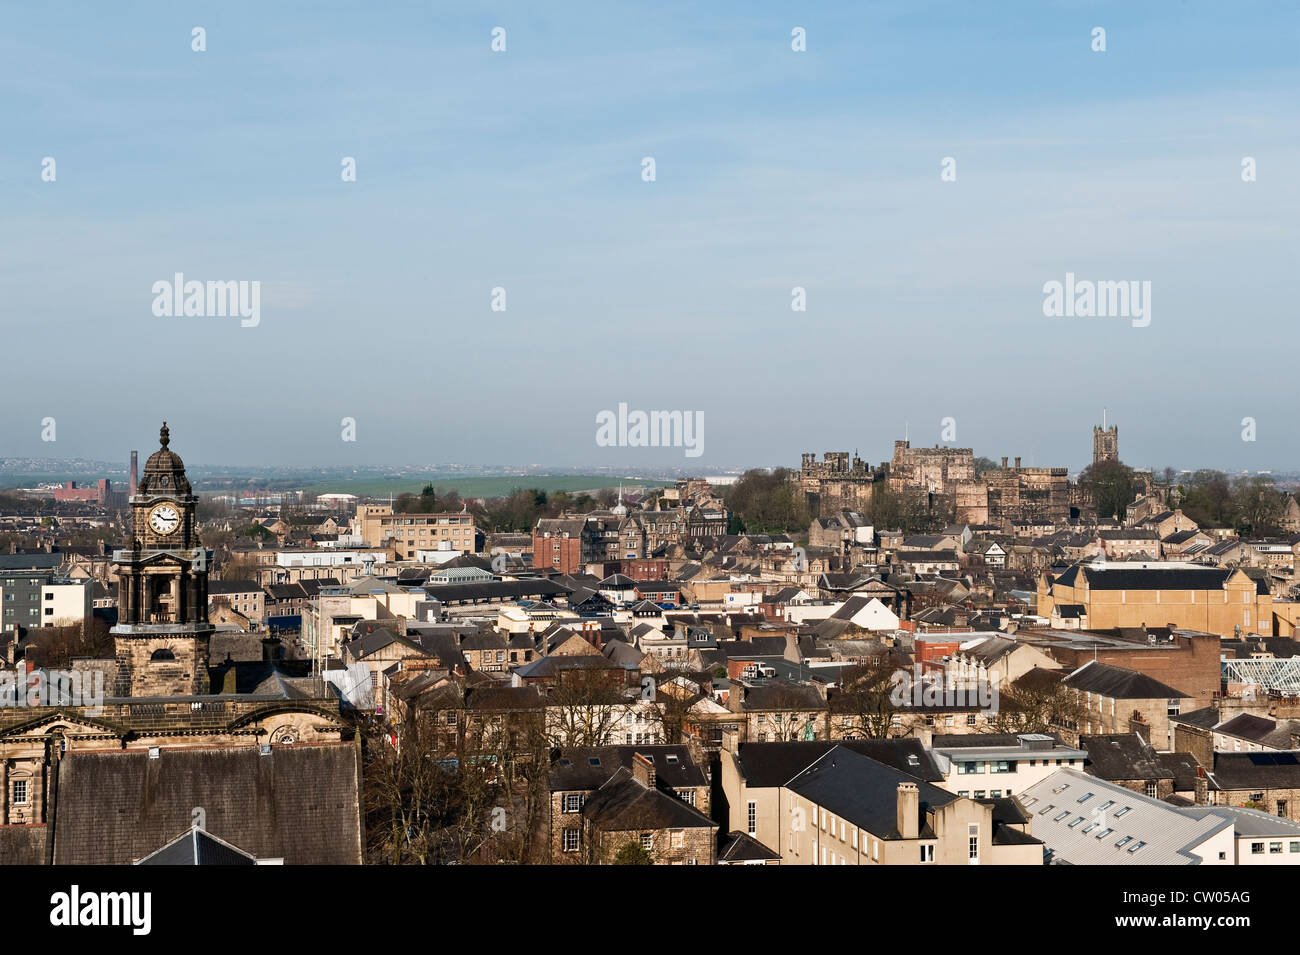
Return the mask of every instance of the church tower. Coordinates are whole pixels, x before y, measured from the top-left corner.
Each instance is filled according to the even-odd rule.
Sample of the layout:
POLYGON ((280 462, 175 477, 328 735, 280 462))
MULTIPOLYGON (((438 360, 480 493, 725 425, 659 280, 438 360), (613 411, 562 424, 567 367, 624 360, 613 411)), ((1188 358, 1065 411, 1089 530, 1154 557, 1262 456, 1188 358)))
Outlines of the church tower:
POLYGON ((132 536, 129 548, 113 553, 119 580, 118 623, 112 630, 116 648, 117 670, 114 695, 140 697, 208 694, 208 644, 214 627, 207 620, 207 555, 196 534, 194 497, 181 458, 169 448, 169 430, 164 422, 160 431, 160 449, 149 457, 131 500, 132 536))
POLYGON ((1118 448, 1118 426, 1105 427, 1105 414, 1103 414, 1103 427, 1094 426, 1093 432, 1093 464, 1099 464, 1105 461, 1119 462, 1118 448))

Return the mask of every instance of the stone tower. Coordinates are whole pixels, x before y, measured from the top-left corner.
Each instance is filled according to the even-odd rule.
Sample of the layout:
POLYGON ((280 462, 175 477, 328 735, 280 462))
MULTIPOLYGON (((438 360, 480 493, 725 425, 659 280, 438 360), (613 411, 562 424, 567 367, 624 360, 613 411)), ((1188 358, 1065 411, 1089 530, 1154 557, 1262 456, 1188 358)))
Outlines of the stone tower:
POLYGON ((208 693, 208 648, 213 627, 207 620, 207 555, 197 536, 195 526, 195 499, 180 457, 169 449, 169 430, 164 422, 160 432, 160 449, 148 458, 134 494, 129 501, 132 514, 132 537, 129 548, 113 553, 119 580, 119 620, 112 632, 115 640, 117 669, 114 693, 119 696, 155 696, 200 695, 208 693))
POLYGON ((1093 463, 1098 464, 1104 461, 1119 461, 1118 448, 1118 429, 1116 425, 1105 428, 1098 426, 1094 426, 1093 443, 1093 463))

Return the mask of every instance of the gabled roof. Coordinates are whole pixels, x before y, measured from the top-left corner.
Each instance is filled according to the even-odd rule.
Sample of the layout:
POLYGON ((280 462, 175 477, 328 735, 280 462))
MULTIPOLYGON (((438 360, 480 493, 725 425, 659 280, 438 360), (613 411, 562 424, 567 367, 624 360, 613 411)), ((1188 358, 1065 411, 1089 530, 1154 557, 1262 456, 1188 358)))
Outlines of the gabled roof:
POLYGON ((204 808, 207 832, 260 858, 283 858, 286 864, 359 865, 361 858, 358 751, 353 743, 273 745, 266 756, 258 746, 185 748, 163 746, 155 758, 143 749, 104 751, 69 750, 58 763, 58 800, 54 826, 54 864, 95 865, 128 864, 152 853, 191 820, 194 807, 204 808))
POLYGON ((918 831, 923 838, 934 836, 926 818, 926 810, 947 805, 962 798, 838 744, 785 785, 787 788, 851 823, 883 839, 901 838, 897 825, 899 783, 914 783, 919 790, 918 831))
POLYGON ((1080 737, 1080 747, 1088 752, 1087 772, 1102 779, 1113 780, 1149 780, 1172 779, 1175 775, 1171 767, 1164 764, 1149 743, 1136 733, 1119 735, 1084 735, 1080 737))
POLYGON ((913 778, 929 782, 942 782, 945 777, 934 762, 933 755, 918 738, 898 738, 878 740, 755 742, 741 743, 738 749, 736 760, 747 787, 769 788, 784 785, 838 744, 906 773, 913 778))
POLYGON ((1214 769, 1208 775, 1211 788, 1225 790, 1300 789, 1300 751, 1262 752, 1226 752, 1214 754, 1214 769))
POLYGON ((703 787, 709 785, 708 778, 691 757, 690 748, 683 744, 637 745, 563 748, 552 761, 548 781, 550 791, 593 790, 603 785, 619 768, 632 768, 635 753, 639 754, 654 762, 657 782, 674 789, 703 787))
POLYGON ((253 856, 195 826, 137 862, 140 865, 256 865, 258 860, 253 856))
POLYGON ((725 842, 717 856, 719 864, 780 860, 780 854, 746 834, 734 829, 725 838, 725 842))
POLYGON ((1165 699, 1188 698, 1188 695, 1146 675, 1137 671, 1105 664, 1094 660, 1087 663, 1065 678, 1064 683, 1075 690, 1095 693, 1113 699, 1165 699))
POLYGON ((656 788, 652 789, 637 780, 627 767, 619 767, 610 778, 588 797, 582 809, 582 816, 598 829, 613 831, 701 828, 716 829, 718 825, 702 813, 685 802, 656 788))

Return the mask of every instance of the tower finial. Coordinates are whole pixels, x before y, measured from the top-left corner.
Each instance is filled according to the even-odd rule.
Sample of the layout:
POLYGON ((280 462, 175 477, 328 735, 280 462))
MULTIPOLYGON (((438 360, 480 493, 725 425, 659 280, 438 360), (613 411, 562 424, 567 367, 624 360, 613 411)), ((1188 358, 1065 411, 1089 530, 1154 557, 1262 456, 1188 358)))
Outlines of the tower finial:
POLYGON ((169 444, 169 430, 165 421, 164 421, 160 430, 160 444, 163 449, 167 448, 169 444))

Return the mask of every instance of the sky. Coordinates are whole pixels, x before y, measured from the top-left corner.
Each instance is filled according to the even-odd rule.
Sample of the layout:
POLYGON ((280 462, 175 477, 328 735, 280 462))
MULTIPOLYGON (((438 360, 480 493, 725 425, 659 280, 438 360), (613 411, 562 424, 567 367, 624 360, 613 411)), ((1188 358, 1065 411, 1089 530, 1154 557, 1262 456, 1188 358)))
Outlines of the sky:
POLYGON ((1295 363, 1300 154, 1299 6, 1291 3, 873 2, 836 3, 222 3, 14 4, 0 16, 0 457, 125 459, 129 448, 151 451, 166 417, 175 449, 193 464, 369 465, 466 463, 719 468, 798 464, 801 451, 849 450, 882 462, 905 431, 915 445, 949 444, 1038 466, 1084 466, 1102 413, 1119 428, 1121 458, 1133 466, 1300 469, 1295 363), (1044 285, 1077 280, 1150 282, 1150 319, 1044 315, 1044 285), (155 315, 155 282, 259 281, 259 318, 155 315), (619 409, 685 412, 704 423, 699 449, 598 444, 597 415, 619 409), (792 310, 793 288, 804 289, 806 311, 792 310))

